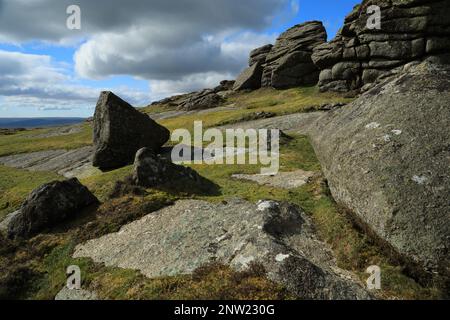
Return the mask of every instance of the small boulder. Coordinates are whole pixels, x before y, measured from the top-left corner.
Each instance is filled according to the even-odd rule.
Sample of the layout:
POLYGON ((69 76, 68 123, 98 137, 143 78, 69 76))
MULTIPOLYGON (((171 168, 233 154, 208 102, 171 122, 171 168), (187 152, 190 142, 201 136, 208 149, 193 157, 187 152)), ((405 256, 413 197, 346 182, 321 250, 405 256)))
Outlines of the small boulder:
POLYGON ((75 178, 64 181, 56 181, 43 185, 32 192, 27 198, 18 212, 13 215, 9 221, 7 229, 7 236, 12 239, 18 237, 25 238, 29 238, 48 228, 50 228, 61 222, 75 217, 82 210, 91 205, 98 204, 97 198, 84 186, 75 178))
POLYGON ((111 92, 102 92, 97 104, 94 119, 94 152, 93 165, 102 169, 108 169, 117 168, 132 163, 136 151, 143 147, 147 147, 152 149, 157 150, 168 141, 170 134, 169 130, 158 124, 148 116, 138 111, 129 104, 111 92))
POLYGON ((160 155, 155 154, 150 148, 141 148, 136 154, 133 173, 131 179, 133 184, 138 186, 150 188, 153 187, 162 187, 170 185, 171 186, 171 190, 175 188, 181 191, 199 191, 209 192, 214 189, 215 185, 211 182, 201 176, 193 169, 172 163, 170 160, 160 155))

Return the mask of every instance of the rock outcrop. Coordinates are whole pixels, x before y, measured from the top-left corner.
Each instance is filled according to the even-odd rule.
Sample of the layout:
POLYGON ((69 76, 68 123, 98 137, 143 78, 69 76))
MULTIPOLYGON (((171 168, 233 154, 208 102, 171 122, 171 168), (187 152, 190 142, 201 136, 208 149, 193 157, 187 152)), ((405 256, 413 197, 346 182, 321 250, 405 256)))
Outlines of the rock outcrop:
POLYGON ((428 272, 417 276, 425 278, 432 276, 448 278, 450 263, 449 258, 450 236, 450 159, 450 68, 435 64, 423 63, 411 67, 392 80, 376 86, 348 105, 328 112, 316 121, 310 135, 334 199, 353 213, 364 227, 406 259, 407 265, 412 267, 411 272, 428 272))
POLYGON ((263 87, 273 87, 279 89, 293 87, 303 85, 312 85, 316 84, 319 78, 319 70, 312 61, 311 55, 315 47, 326 42, 327 36, 326 31, 321 22, 317 21, 311 21, 293 27, 281 34, 274 45, 269 44, 255 49, 250 53, 249 62, 249 67, 241 73, 235 83, 234 90, 253 90, 263 87))
POLYGON ((185 94, 169 97, 159 101, 156 101, 151 104, 152 106, 159 105, 165 105, 170 107, 174 107, 179 110, 188 111, 209 109, 213 108, 218 107, 224 102, 224 98, 227 94, 231 92, 235 83, 235 80, 222 80, 219 85, 212 89, 206 89, 185 94))
POLYGON ((320 242, 315 235, 311 219, 297 207, 289 204, 270 201, 261 201, 257 204, 236 199, 217 204, 196 200, 179 201, 173 206, 165 208, 125 226, 117 233, 110 234, 78 246, 74 254, 75 258, 88 257, 107 266, 115 266, 140 270, 146 276, 150 278, 192 273, 196 269, 213 261, 230 266, 238 271, 245 270, 253 263, 262 265, 270 279, 285 286, 294 295, 304 299, 368 299, 372 297, 356 282, 351 274, 340 269, 336 266, 331 252, 324 243, 320 242))
POLYGON ((303 85, 313 85, 317 83, 319 76, 319 70, 314 64, 311 59, 311 55, 315 47, 326 42, 327 38, 326 31, 321 22, 317 21, 313 21, 297 25, 282 33, 266 57, 263 67, 264 68, 261 83, 263 87, 285 88, 303 85))
POLYGON ((315 65, 321 69, 319 84, 321 91, 334 91, 345 92, 359 89, 379 79, 401 71, 400 67, 412 61, 420 61, 429 56, 436 56, 443 61, 450 62, 448 55, 450 51, 450 1, 446 0, 396 0, 392 1, 380 0, 364 0, 362 4, 355 7, 353 11, 346 17, 344 26, 333 41, 316 47, 312 56, 315 65), (366 24, 370 16, 367 9, 374 4, 381 8, 381 29, 369 29, 366 24))
POLYGON ((213 89, 206 89, 201 91, 192 93, 189 95, 177 106, 179 110, 183 110, 187 111, 208 109, 212 108, 217 107, 224 101, 222 97, 213 89))
POLYGON ((261 47, 255 49, 250 52, 249 63, 249 67, 250 67, 259 62, 259 63, 264 64, 266 60, 266 58, 270 51, 272 50, 273 46, 272 44, 268 44, 261 47))
POLYGON ((27 198, 19 210, 12 215, 11 219, 8 219, 7 234, 8 238, 29 238, 48 228, 50 228, 62 222, 73 218, 87 207, 98 203, 97 198, 84 186, 75 178, 64 181, 57 181, 45 184, 33 191, 27 198))
POLYGON ((137 150, 143 147, 148 147, 156 151, 169 140, 170 136, 169 130, 158 124, 148 116, 138 111, 129 104, 118 97, 111 92, 102 92, 97 104, 94 117, 94 149, 93 165, 102 169, 108 169, 117 168, 132 163, 137 150))

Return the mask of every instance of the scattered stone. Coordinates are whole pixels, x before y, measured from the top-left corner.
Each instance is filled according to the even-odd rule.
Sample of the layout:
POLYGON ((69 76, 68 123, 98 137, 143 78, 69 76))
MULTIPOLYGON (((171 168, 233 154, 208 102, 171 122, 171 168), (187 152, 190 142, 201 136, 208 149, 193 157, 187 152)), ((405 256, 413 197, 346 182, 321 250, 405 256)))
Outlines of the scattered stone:
POLYGON ((193 92, 186 94, 178 95, 166 98, 162 100, 153 102, 151 106, 161 105, 175 108, 178 110, 187 111, 204 110, 218 107, 224 102, 226 97, 232 93, 233 88, 235 81, 233 80, 222 80, 218 86, 213 89, 206 89, 199 91, 193 92))
POLYGON ((9 238, 29 238, 48 228, 51 228, 59 223, 73 218, 87 207, 98 203, 97 198, 84 186, 75 178, 63 181, 56 181, 46 184, 34 190, 27 198, 19 210, 9 220, 7 233, 9 238))
POLYGON ((139 270, 147 277, 152 278, 192 273, 196 269, 213 261, 230 266, 238 271, 247 270, 251 263, 258 263, 263 265, 270 279, 285 286, 296 296, 306 299, 369 299, 370 295, 355 281, 355 277, 336 266, 330 249, 315 236, 312 221, 303 211, 293 205, 271 201, 262 201, 256 204, 240 200, 232 200, 217 204, 196 200, 183 200, 125 226, 117 233, 110 234, 78 246, 73 257, 78 258, 86 257, 105 265, 139 270))
POLYGON ((310 136, 328 182, 332 194, 337 202, 350 210, 368 229, 403 256, 407 265, 423 279, 430 277, 449 277, 450 203, 447 198, 450 193, 450 173, 449 169, 450 149, 450 107, 450 67, 425 63, 413 67, 386 83, 376 86, 348 105, 324 114, 311 128, 310 136))
POLYGON ((111 92, 102 92, 98 101, 94 117, 94 152, 93 165, 101 169, 110 169, 117 168, 132 163, 136 151, 143 147, 147 147, 156 151, 167 142, 170 136, 170 131, 158 124, 148 116, 138 111, 129 104, 118 97, 111 92))
POLYGON ((316 84, 319 78, 319 70, 314 64, 311 59, 311 55, 315 47, 326 42, 327 36, 326 31, 321 22, 317 21, 311 21, 293 27, 282 34, 280 36, 266 57, 266 60, 263 66, 263 73, 261 83, 263 87, 285 88, 304 85, 316 84))
POLYGON ((216 93, 222 92, 224 91, 228 91, 232 90, 235 83, 235 81, 233 80, 224 80, 220 82, 219 86, 216 87, 212 90, 216 93))
POLYGON ((315 172, 310 172, 302 170, 298 170, 290 172, 280 172, 275 175, 247 174, 236 174, 232 175, 232 178, 243 180, 247 180, 255 182, 261 185, 268 185, 276 188, 289 189, 294 189, 302 186, 310 182, 312 177, 315 175, 315 172))

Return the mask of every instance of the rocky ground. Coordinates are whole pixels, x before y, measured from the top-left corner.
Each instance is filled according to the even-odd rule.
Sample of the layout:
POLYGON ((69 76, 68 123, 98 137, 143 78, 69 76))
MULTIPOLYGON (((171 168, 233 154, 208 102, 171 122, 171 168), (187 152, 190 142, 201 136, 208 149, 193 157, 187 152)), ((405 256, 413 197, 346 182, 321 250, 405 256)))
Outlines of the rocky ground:
MULTIPOLYGON (((365 0, 350 13, 337 37, 328 43, 322 23, 314 21, 297 25, 280 35, 275 44, 255 49, 249 55, 249 65, 235 81, 224 80, 217 87, 168 98, 138 110, 110 92, 101 92, 93 121, 80 125, 41 130, 7 131, 0 134, 0 268, 0 298, 79 299, 351 299, 416 299, 449 298, 449 183, 449 94, 448 41, 447 2, 436 0, 411 0, 403 1, 365 0), (194 121, 202 120, 205 128, 280 129, 284 133, 280 146, 280 173, 261 176, 259 165, 199 164, 186 166, 171 162, 167 155, 170 150, 169 133, 178 128, 192 129, 194 121), (365 8, 372 3, 379 4, 388 16, 387 31, 371 32, 364 29, 365 8), (68 291, 65 287, 67 265, 79 265, 83 272, 82 291, 68 291), (382 271, 382 289, 371 291, 364 286, 367 267, 378 265, 382 271)), ((250 152, 245 148, 232 148, 233 153, 250 152)))

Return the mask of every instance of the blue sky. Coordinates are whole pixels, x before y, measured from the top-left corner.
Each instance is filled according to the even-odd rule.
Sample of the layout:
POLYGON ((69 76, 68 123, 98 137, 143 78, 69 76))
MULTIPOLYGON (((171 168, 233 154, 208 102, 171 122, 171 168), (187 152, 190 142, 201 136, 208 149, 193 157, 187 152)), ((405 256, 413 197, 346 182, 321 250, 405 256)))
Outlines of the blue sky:
POLYGON ((296 24, 311 20, 322 20, 331 40, 342 25, 344 18, 359 1, 355 0, 250 0, 246 2, 229 0, 181 0, 168 7, 166 2, 155 0, 132 3, 119 0, 103 17, 95 7, 95 3, 101 6, 101 1, 80 0, 82 28, 80 32, 66 30, 65 23, 67 16, 64 11, 65 0, 31 0, 28 5, 12 0, 0 0, 0 75, 0 117, 48 117, 91 116, 94 110, 96 98, 101 90, 112 90, 136 105, 143 105, 169 95, 215 86, 221 79, 232 78, 246 65, 248 53, 254 47, 271 42, 283 31, 296 24), (112 15, 118 15, 127 12, 127 17, 123 19, 117 18, 117 23, 110 22, 112 15))

